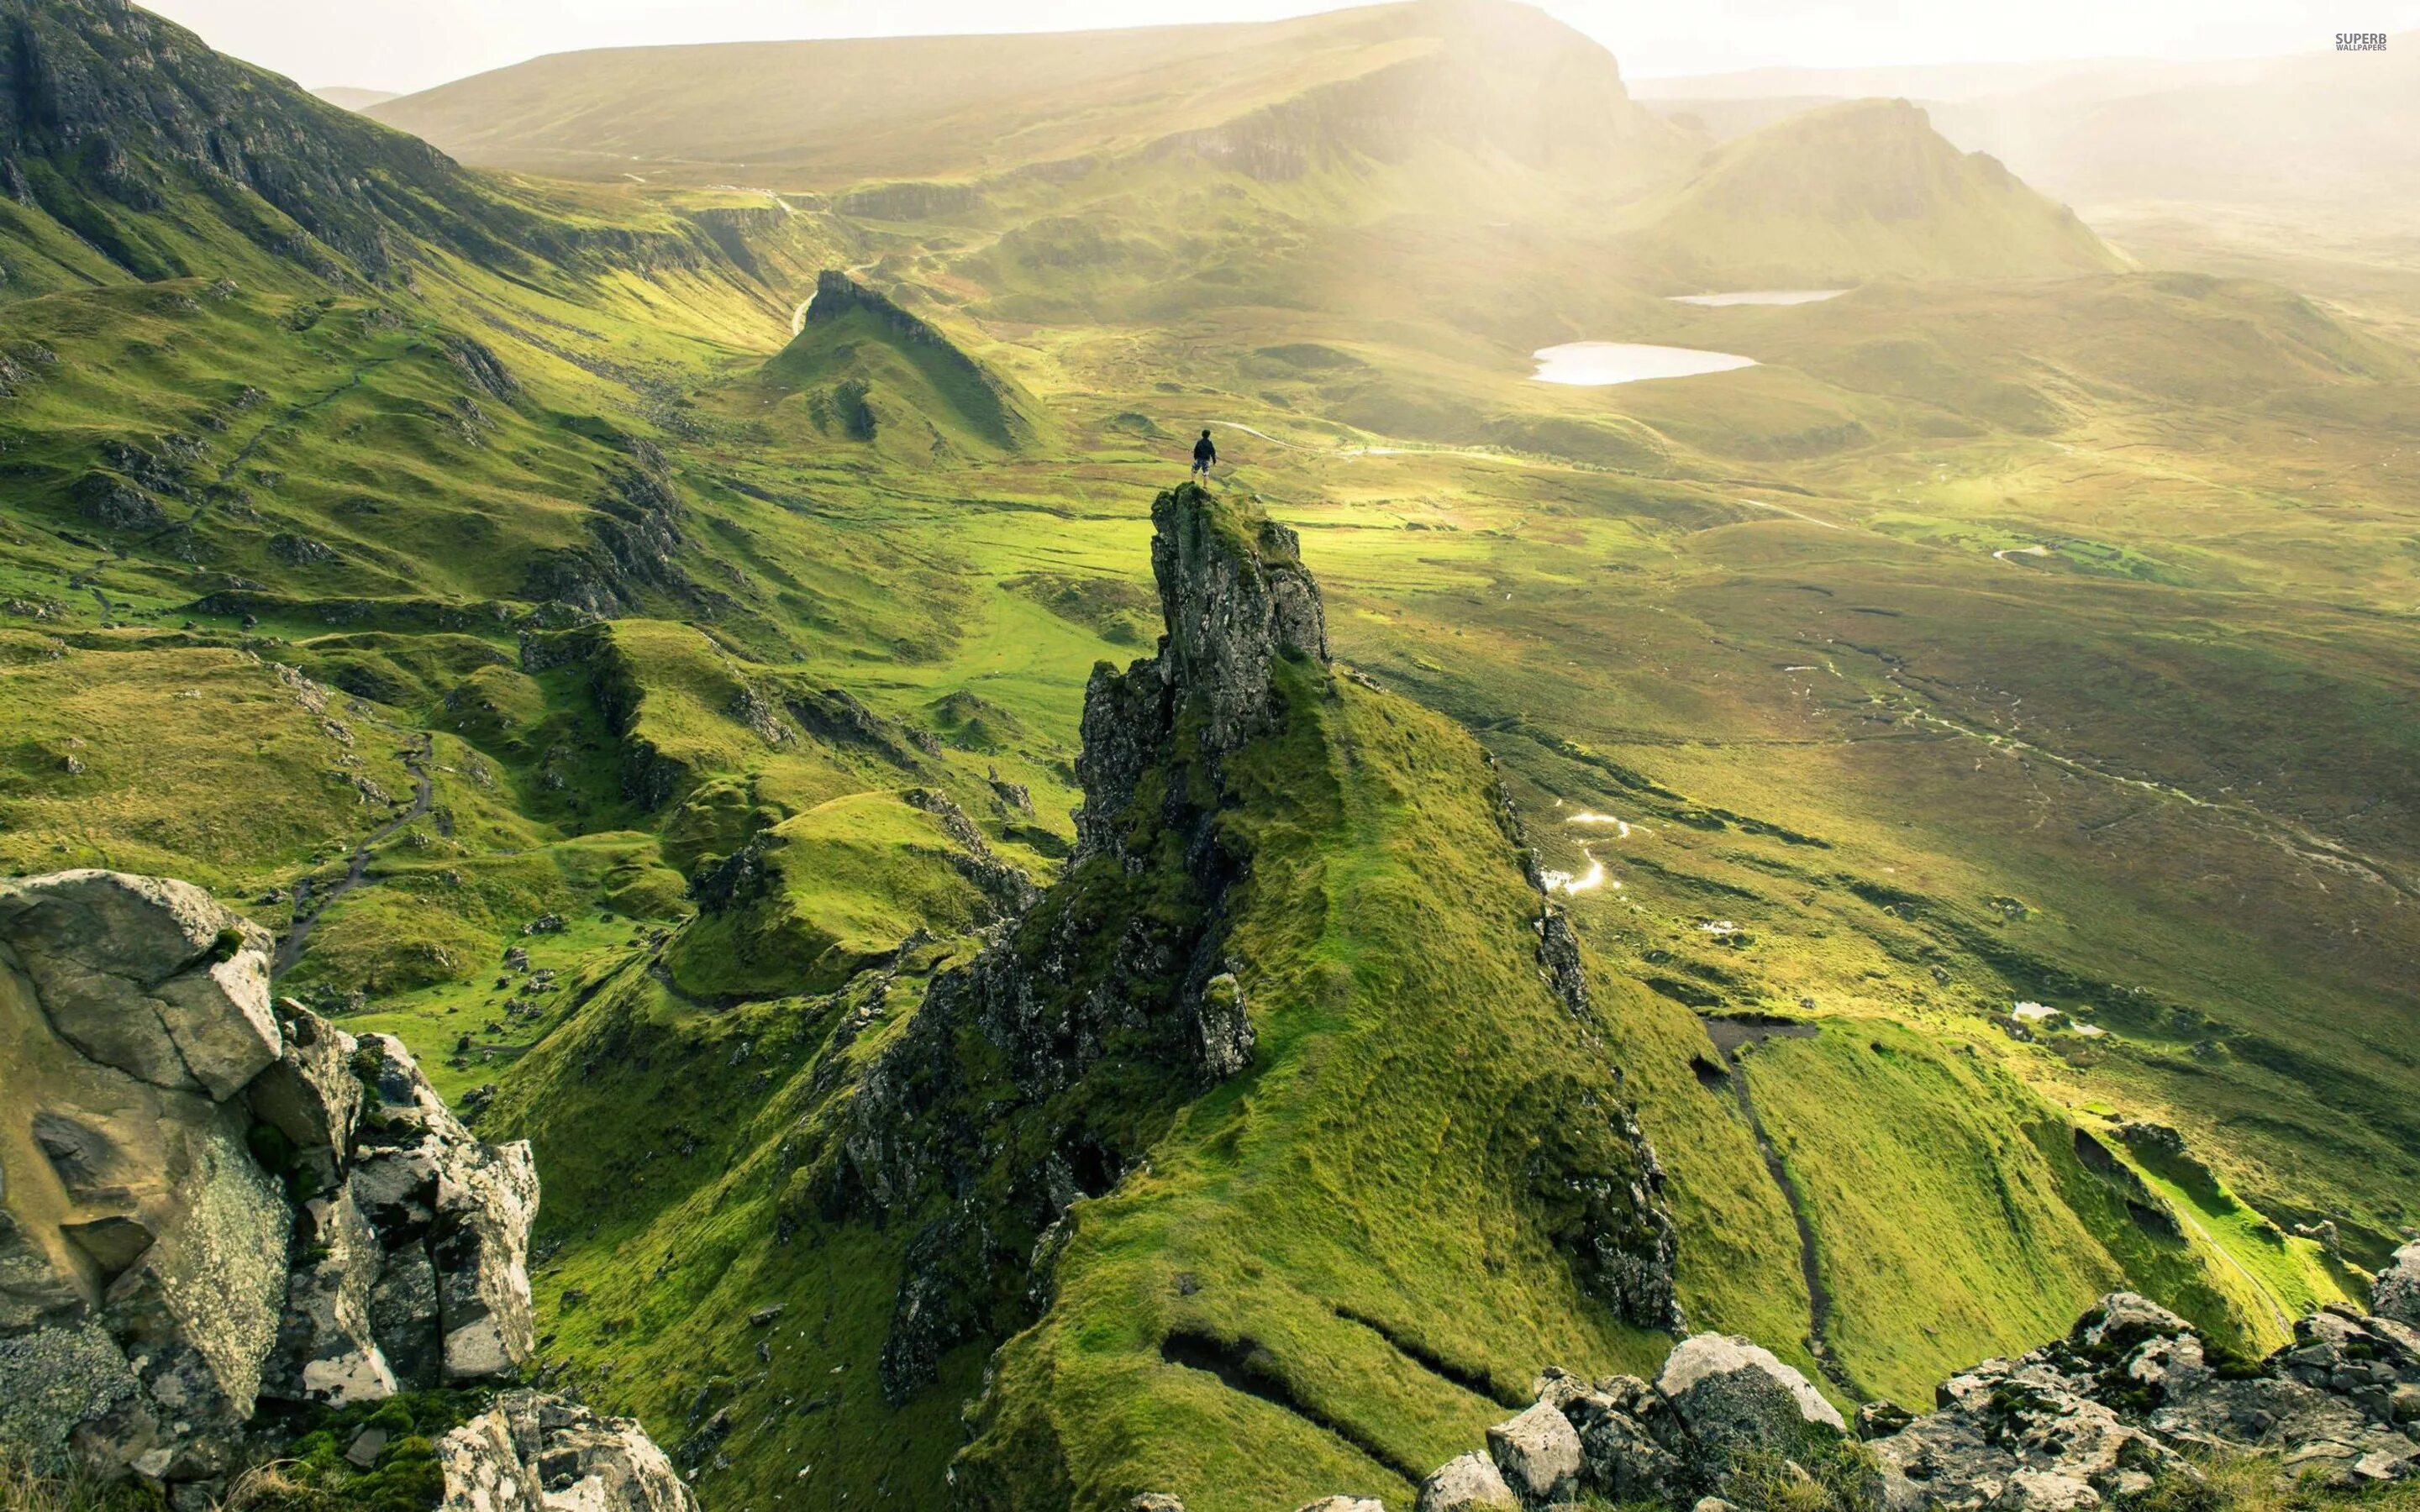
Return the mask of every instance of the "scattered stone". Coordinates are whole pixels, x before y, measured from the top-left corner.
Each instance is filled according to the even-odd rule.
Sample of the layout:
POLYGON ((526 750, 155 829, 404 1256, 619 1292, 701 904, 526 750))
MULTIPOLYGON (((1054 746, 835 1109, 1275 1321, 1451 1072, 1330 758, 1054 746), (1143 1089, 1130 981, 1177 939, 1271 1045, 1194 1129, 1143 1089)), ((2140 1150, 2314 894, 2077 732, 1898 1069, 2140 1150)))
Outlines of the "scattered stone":
POLYGON ((1582 1444, 1577 1431, 1558 1406, 1542 1400, 1515 1417, 1488 1428, 1486 1438, 1490 1456, 1507 1485, 1526 1503, 1540 1504, 1561 1500, 1575 1490, 1582 1461, 1582 1444))
POLYGON ((501 1393, 493 1409, 448 1433, 439 1445, 447 1492, 439 1512, 508 1512, 512 1509, 560 1509, 564 1512, 696 1512, 697 1503, 664 1454, 634 1419, 600 1416, 560 1396, 523 1389, 501 1393))
POLYGON ((369 1426, 357 1433, 346 1450, 343 1458, 361 1470, 366 1471, 374 1467, 378 1458, 389 1441, 389 1433, 383 1428, 369 1426))
POLYGON ((2414 1327, 2420 1327, 2420 1242, 2406 1243, 2396 1251, 2388 1266, 2380 1272, 2373 1288, 2372 1308, 2376 1316, 2414 1327))
POLYGON ((1485 1456, 1471 1452, 1456 1458, 1433 1473, 1419 1487, 1415 1512, 1518 1512, 1520 1504, 1494 1463, 1485 1456))

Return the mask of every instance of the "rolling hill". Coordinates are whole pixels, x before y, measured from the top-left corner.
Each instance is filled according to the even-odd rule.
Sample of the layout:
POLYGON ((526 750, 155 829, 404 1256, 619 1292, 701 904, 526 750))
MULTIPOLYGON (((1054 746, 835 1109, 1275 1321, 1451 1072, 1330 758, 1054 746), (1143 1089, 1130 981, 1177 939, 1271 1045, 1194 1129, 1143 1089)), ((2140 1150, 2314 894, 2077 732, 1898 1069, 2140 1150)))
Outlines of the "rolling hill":
POLYGON ((343 108, 359 112, 401 97, 396 91, 353 86, 333 85, 316 87, 310 91, 316 97, 343 108))
POLYGON ((1961 153, 1934 131, 1923 112, 1902 100, 1873 100, 1801 113, 1720 147, 1684 181, 1635 207, 1626 245, 1683 293, 1702 289, 1823 286, 1884 277, 1940 278, 2054 277, 2111 270, 2125 264, 2071 211, 2039 195, 1986 154, 1961 153))
POLYGON ((1418 0, 1265 23, 1156 27, 1090 33, 715 45, 556 54, 376 106, 373 116, 477 163, 583 177, 755 182, 783 191, 834 191, 891 180, 974 180, 1023 170, 1052 176, 1079 175, 1091 162, 1156 148, 1234 162, 1265 177, 1288 174, 1307 147, 1355 147, 1389 157, 1428 136, 1487 143, 1525 162, 1580 152, 1601 172, 1609 153, 1634 175, 1671 151, 1677 137, 1652 113, 1630 104, 1610 54, 1531 8, 1495 0, 1418 0))

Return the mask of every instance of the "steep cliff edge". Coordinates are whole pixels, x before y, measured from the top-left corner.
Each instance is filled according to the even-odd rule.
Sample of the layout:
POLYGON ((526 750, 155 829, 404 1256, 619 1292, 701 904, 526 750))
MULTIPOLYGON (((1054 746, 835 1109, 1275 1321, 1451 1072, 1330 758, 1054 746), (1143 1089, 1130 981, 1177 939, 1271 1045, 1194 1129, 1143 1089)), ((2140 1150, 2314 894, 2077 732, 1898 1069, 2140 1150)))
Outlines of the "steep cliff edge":
POLYGON ((1015 1335, 999 1355, 953 1481, 965 1504, 1117 1506, 1143 1489, 1177 1489, 1209 1507, 1274 1504, 1341 1482, 1401 1499, 1433 1458, 1515 1396, 1549 1350, 1614 1365, 1661 1353, 1651 1333, 1678 1323, 1661 1180, 1596 1034, 1576 946, 1543 897, 1487 758, 1457 727, 1329 666, 1320 594, 1292 532, 1232 499, 1187 485, 1156 501, 1153 561, 1168 630, 1155 657, 1095 671, 1085 703, 1078 850, 1065 878, 968 966, 937 977, 920 1010, 867 1070, 819 1180, 833 1215, 910 1231, 880 1365, 886 1396, 912 1399, 955 1347, 1015 1335))

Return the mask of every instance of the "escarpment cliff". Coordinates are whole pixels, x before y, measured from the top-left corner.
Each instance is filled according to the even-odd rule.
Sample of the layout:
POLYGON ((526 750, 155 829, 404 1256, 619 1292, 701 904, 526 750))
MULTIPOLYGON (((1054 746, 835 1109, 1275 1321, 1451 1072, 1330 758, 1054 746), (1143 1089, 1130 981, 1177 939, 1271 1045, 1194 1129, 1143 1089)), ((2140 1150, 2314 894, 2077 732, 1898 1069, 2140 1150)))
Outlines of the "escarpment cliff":
POLYGON ((1322 598, 1293 532, 1234 498, 1188 485, 1156 501, 1153 564, 1167 630, 1154 656, 1094 672, 1083 709, 1078 841, 1066 874, 966 965, 943 972, 859 1077, 817 1166, 827 1220, 892 1228, 903 1254, 879 1366, 886 1397, 913 1399, 960 1347, 1002 1339, 954 1485, 967 1505, 1011 1505, 1063 1476, 1149 1489, 1151 1451, 1107 1419, 1072 1428, 1063 1398, 1098 1370, 1119 1377, 1109 1418, 1194 1423, 1196 1459, 1256 1429, 1303 1440, 1307 1458, 1272 1480, 1273 1495, 1342 1457, 1405 1495, 1445 1424, 1471 1425, 1529 1378, 1535 1340, 1503 1320, 1550 1315, 1564 1344, 1590 1358, 1624 1359, 1678 1319, 1661 1169, 1629 1112, 1585 981, 1592 967, 1541 891, 1500 786, 1482 751, 1450 722, 1331 667, 1322 598))
POLYGON ((1249 865, 1250 846, 1218 821, 1233 799, 1223 779, 1223 761, 1282 717, 1275 680, 1281 662, 1324 672, 1327 651, 1317 586, 1301 565, 1294 532, 1187 485, 1156 501, 1154 566, 1169 631, 1157 655, 1120 671, 1098 666, 1087 694, 1078 771, 1087 794, 1068 877, 968 967, 937 980, 911 1027, 873 1067, 848 1117, 838 1177, 843 1205, 883 1219, 923 1214, 881 1364, 886 1393, 899 1400, 929 1380, 942 1351, 980 1334, 1012 1327, 1047 1234, 1073 1201, 1107 1192, 1186 1097, 1250 1065, 1254 1035, 1238 970, 1223 950, 1225 893, 1249 865))

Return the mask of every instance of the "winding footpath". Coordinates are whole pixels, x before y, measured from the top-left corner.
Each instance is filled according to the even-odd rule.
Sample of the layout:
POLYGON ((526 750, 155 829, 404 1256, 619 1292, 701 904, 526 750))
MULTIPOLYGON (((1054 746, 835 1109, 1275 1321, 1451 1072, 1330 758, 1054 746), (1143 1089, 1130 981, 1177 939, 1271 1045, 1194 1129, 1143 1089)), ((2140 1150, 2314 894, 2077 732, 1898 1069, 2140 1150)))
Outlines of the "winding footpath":
POLYGON ((330 906, 365 883, 373 848, 430 810, 433 795, 433 740, 425 733, 410 732, 416 748, 403 758, 415 777, 415 796, 409 809, 365 838, 350 854, 346 874, 322 895, 316 894, 309 876, 295 883, 291 922, 287 932, 279 941, 272 962, 272 977, 285 975, 298 961, 310 933, 330 906))

